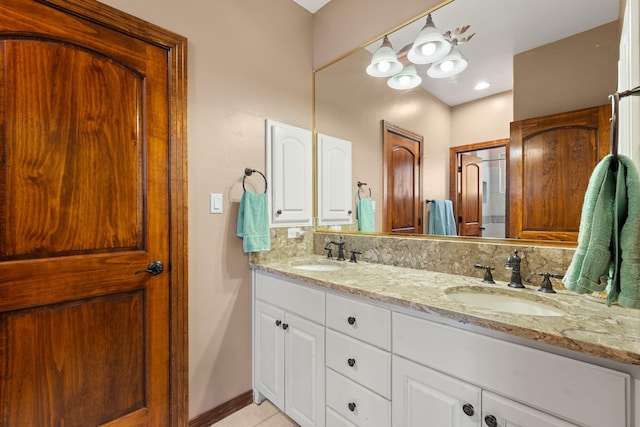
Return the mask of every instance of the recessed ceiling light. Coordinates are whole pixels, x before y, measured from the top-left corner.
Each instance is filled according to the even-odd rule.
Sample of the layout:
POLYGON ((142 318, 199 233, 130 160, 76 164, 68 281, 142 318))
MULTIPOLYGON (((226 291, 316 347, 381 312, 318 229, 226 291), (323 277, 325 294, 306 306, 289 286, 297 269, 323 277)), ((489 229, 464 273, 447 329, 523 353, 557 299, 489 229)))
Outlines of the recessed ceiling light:
POLYGON ((476 84, 474 88, 476 90, 483 90, 489 87, 491 85, 487 82, 480 82, 476 84))

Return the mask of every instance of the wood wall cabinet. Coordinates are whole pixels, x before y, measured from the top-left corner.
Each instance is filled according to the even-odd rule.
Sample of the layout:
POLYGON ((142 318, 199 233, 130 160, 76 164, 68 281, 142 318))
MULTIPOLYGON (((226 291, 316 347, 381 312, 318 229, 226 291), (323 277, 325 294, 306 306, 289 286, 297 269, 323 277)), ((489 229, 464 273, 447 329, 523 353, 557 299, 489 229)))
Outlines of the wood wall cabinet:
POLYGON ((266 275, 256 274, 254 279, 256 300, 254 306, 254 382, 255 402, 260 403, 265 397, 300 425, 304 427, 320 427, 325 425, 325 387, 324 356, 325 352, 324 321, 324 293, 297 285, 266 275))
POLYGON ((607 105, 570 112, 512 122, 509 148, 508 171, 507 237, 529 239, 577 241, 578 232, 584 196, 592 172, 597 164, 610 151, 610 125, 611 107, 607 105))
POLYGON ((352 179, 352 155, 351 142, 346 140, 322 134, 317 134, 317 164, 318 176, 317 181, 318 225, 351 224, 353 216, 352 179))
POLYGON ((275 226, 312 226, 312 206, 313 192, 312 175, 313 171, 312 160, 312 133, 308 130, 270 120, 266 120, 266 127, 267 163, 266 174, 269 187, 268 195, 270 214, 270 225, 275 226))

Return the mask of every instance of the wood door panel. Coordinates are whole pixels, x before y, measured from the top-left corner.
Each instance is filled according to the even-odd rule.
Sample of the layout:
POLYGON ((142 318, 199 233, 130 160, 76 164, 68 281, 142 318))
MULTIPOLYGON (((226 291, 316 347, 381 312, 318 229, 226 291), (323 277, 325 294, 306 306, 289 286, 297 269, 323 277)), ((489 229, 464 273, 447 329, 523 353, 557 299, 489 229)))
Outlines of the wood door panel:
POLYGON ((0 231, 0 240, 5 240, 4 258, 53 256, 73 252, 123 248, 140 248, 142 241, 142 189, 138 189, 142 174, 141 152, 143 145, 138 118, 142 116, 142 81, 139 75, 107 58, 67 45, 58 45, 38 40, 21 40, 5 43, 5 139, 3 139, 7 193, 2 208, 6 209, 4 229, 0 231))
POLYGON ((611 106, 605 105, 575 111, 519 121, 511 123, 511 139, 509 147, 508 176, 507 237, 550 240, 577 241, 582 205, 589 178, 596 165, 609 151, 609 139, 611 106))
POLYGON ((39 425, 98 425, 145 406, 145 338, 144 334, 145 298, 143 290, 130 293, 12 312, 2 315, 3 330, 0 348, 2 352, 4 387, 2 391, 4 412, 4 425, 34 426, 39 425))
POLYGON ((395 231, 413 229, 418 220, 415 217, 414 201, 416 197, 414 193, 415 185, 414 170, 413 165, 417 162, 413 152, 404 147, 397 146, 392 149, 391 160, 391 166, 394 172, 393 176, 390 177, 393 197, 392 198, 393 202, 391 207, 392 217, 392 230, 395 231))
POLYGON ((523 140, 523 211, 522 230, 536 232, 553 230, 568 232, 578 232, 580 218, 573 207, 582 205, 584 196, 590 175, 597 162, 597 144, 598 140, 597 129, 580 127, 564 127, 560 129, 551 129, 536 134, 523 140), (552 195, 563 195, 557 198, 552 195))

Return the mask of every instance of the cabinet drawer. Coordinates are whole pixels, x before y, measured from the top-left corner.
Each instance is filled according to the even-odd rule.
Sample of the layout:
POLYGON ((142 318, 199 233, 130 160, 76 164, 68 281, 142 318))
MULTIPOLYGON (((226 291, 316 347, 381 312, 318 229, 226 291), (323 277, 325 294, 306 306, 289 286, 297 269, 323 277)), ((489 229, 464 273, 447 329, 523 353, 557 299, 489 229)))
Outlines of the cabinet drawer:
POLYGON ((391 315, 390 311, 376 306, 331 294, 326 294, 326 325, 335 330, 387 350, 390 350, 390 335, 391 315))
POLYGON ((332 409, 328 407, 326 409, 326 427, 358 427, 352 423, 332 409))
POLYGON ((390 398, 390 353, 370 345, 331 330, 326 329, 326 362, 327 366, 388 399, 390 398))
POLYGON ((320 324, 324 326, 324 308, 325 296, 324 292, 317 290, 260 272, 255 271, 255 286, 256 298, 274 305, 320 324))
POLYGON ((494 338, 394 312, 393 323, 393 343, 394 353, 476 385, 491 390, 545 412, 589 426, 625 427, 627 423, 627 408, 630 403, 628 392, 630 385, 630 376, 624 373, 494 338))
POLYGON ((349 421, 361 427, 388 427, 390 425, 390 402, 378 395, 348 379, 332 370, 327 367, 326 374, 326 404, 349 421))

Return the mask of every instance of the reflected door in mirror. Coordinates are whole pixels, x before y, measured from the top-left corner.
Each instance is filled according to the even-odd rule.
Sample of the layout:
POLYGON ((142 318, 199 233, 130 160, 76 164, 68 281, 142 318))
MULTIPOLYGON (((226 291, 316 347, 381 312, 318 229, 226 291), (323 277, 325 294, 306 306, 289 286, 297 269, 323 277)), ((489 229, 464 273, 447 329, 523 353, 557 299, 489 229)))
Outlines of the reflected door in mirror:
POLYGON ((511 127, 509 174, 508 237, 550 240, 577 241, 583 201, 590 176, 597 163, 609 152, 609 119, 612 108, 608 105, 514 122, 511 127))
POLYGON ((464 236, 471 236, 482 237, 482 190, 481 186, 482 180, 480 166, 483 158, 467 154, 461 154, 461 172, 460 211, 461 213, 459 227, 460 225, 459 235, 464 236))
POLYGON ((414 133, 383 122, 384 130, 384 163, 383 167, 385 203, 385 213, 383 217, 384 224, 383 231, 390 232, 422 234, 423 230, 422 220, 423 208, 423 202, 421 192, 421 161, 423 137, 414 133))

